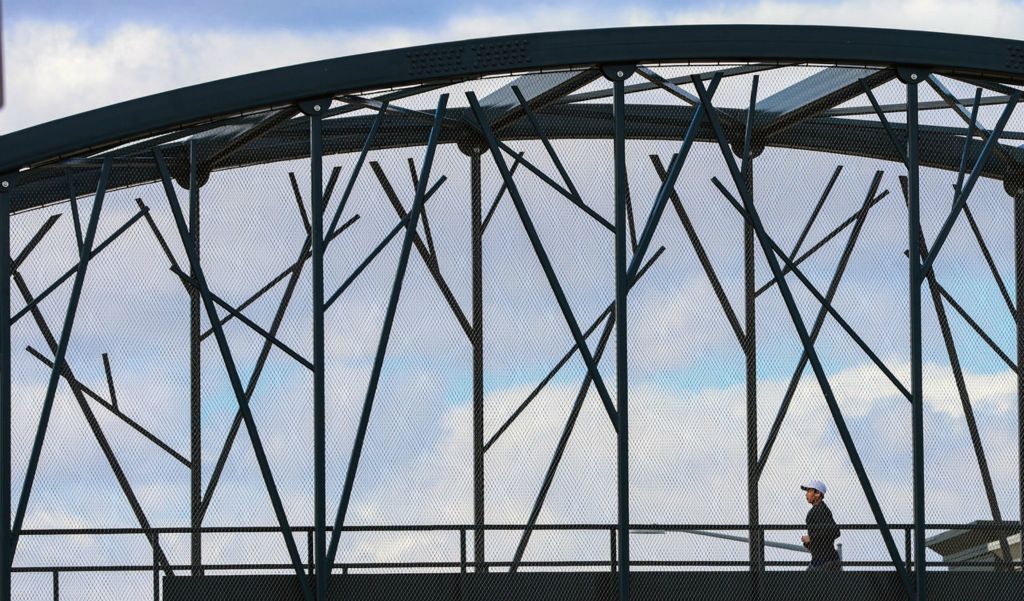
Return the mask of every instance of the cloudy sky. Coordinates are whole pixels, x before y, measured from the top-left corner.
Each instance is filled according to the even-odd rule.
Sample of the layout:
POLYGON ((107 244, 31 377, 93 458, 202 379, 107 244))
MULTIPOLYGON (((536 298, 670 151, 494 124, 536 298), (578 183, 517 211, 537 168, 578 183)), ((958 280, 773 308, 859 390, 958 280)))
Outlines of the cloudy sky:
POLYGON ((115 102, 212 79, 300 62, 395 47, 513 33, 637 25, 714 23, 776 23, 845 25, 920 29, 1013 38, 1024 26, 1024 5, 1010 0, 912 0, 895 4, 884 0, 635 2, 539 2, 532 0, 512 3, 430 2, 403 0, 320 2, 304 0, 282 3, 264 0, 133 2, 122 0, 10 0, 4 3, 4 56, 6 105, 0 114, 0 133, 115 102))
MULTIPOLYGON (((295 0, 282 12, 280 2, 154 3, 69 0, 4 3, 5 106, 0 112, 0 132, 176 87, 293 63, 394 47, 520 32, 632 25, 704 23, 783 23, 882 26, 1012 37, 1024 28, 1024 6, 1006 1, 819 2, 518 4, 508 10, 466 2, 317 3, 295 0)), ((744 522, 743 357, 678 222, 668 212, 654 242, 667 252, 632 296, 634 515, 639 522, 744 522)), ((470 521, 469 348, 419 258, 413 256, 400 310, 393 340, 351 514, 356 524, 470 521)), ((189 444, 183 291, 142 223, 93 263, 69 356, 79 378, 99 392, 107 390, 99 354, 109 351, 124 410, 184 454, 189 444)), ((569 346, 569 336, 507 198, 487 234, 487 434, 492 433, 569 346)), ((217 291, 236 304, 293 261, 305 237, 286 173, 293 170, 305 190, 309 164, 293 162, 216 174, 203 190, 229 208, 204 214, 204 262, 217 291), (255 195, 288 202, 249 203, 255 195)), ((860 206, 874 169, 885 169, 881 186, 891 193, 869 217, 836 303, 904 382, 908 378, 903 209, 896 164, 844 158, 843 184, 810 235, 814 241, 860 206)), ((909 521, 908 405, 829 320, 821 335, 822 354, 890 522, 909 521)), ((130 525, 134 522, 69 390, 61 385, 27 526, 130 525)), ((841 521, 872 521, 817 387, 807 372, 762 482, 762 516, 767 523, 801 523, 805 509, 794 483, 812 473, 833 484, 841 521)), ((394 243, 328 314, 329 345, 329 514, 333 512, 397 254, 394 243)), ((933 311, 925 307, 931 520, 990 518, 933 311)), ((528 512, 583 373, 574 359, 488 455, 488 523, 521 523, 528 512)), ((252 402, 292 523, 311 522, 310 386, 308 374, 275 351, 252 402)), ((610 301, 610 246, 605 233, 529 176, 518 175, 581 322, 587 326, 610 301)), ((1005 518, 1017 517, 1015 378, 957 317, 951 317, 1005 518)), ((592 389, 541 521, 613 521, 614 438, 592 389)), ((706 180, 711 172, 727 178, 716 148, 699 144, 679 189, 742 322, 741 222, 706 180)), ((759 161, 756 179, 768 229, 784 248, 792 244, 835 165, 835 158, 768 150, 759 161), (772 175, 800 170, 799 188, 772 175)), ((188 523, 188 471, 101 411, 101 425, 108 431, 149 516, 162 526, 188 523)), ((470 294, 464 201, 468 184, 464 157, 450 148, 439 150, 435 174, 449 179, 430 207, 442 268, 465 308, 470 294)), ((1012 326, 967 228, 957 226, 939 263, 946 285, 1012 355, 1012 326)), ((760 432, 767 431, 800 353, 791 324, 775 291, 759 299, 760 432)), ((244 431, 234 448, 206 524, 274 523, 244 431)), ((396 221, 376 178, 364 170, 346 217, 359 213, 357 236, 341 236, 329 255, 328 279, 336 286, 396 221)), ((23 270, 31 290, 39 291, 76 260, 65 241, 75 236, 66 206, 19 215, 11 246, 19 249, 50 214, 63 216, 23 270)), ((211 339, 204 350, 204 487, 236 407, 211 339)), ((342 550, 349 560, 450 559, 458 549, 441 537, 353 538, 342 550)), ((22 473, 48 371, 37 360, 21 352, 14 357, 18 396, 15 473, 22 473)), ((110 194, 100 224, 101 239, 133 215, 142 197, 182 263, 184 257, 159 186, 145 186, 110 194)), ((1012 230, 1000 184, 982 181, 975 194, 979 219, 1012 290, 1012 230)), ((20 561, 130 561, 147 552, 92 537, 76 537, 64 547, 26 546, 20 561)), ((557 147, 576 156, 568 171, 596 211, 611 217, 606 147, 583 158, 578 144, 568 140, 557 147)), ((650 539, 636 542, 638 558, 743 559, 743 544, 650 539)), ((208 537, 206 557, 223 562, 285 557, 279 536, 254 542, 208 537)), ((677 144, 630 144, 637 215, 646 215, 657 188, 647 154, 671 155, 677 144)), ((527 558, 605 558, 607 540, 537 538, 527 558)), ((281 339, 308 356, 309 272, 305 272, 282 331, 281 339)), ((933 237, 948 208, 952 173, 926 173, 925 236, 933 237)), ((421 160, 420 149, 374 155, 408 206, 412 189, 406 159, 421 160)), ((235 321, 227 330, 245 381, 262 340, 235 321)), ((845 233, 805 265, 808 275, 824 290, 845 242, 845 233)), ((847 533, 843 539, 852 558, 881 559, 877 535, 847 533)), ((16 324, 14 348, 46 348, 29 318, 16 324)), ((280 299, 280 287, 246 312, 259 324, 269 323, 280 299)), ((52 328, 59 329, 67 285, 40 305, 52 328)), ((722 99, 746 99, 750 78, 737 78, 722 86, 722 99)), ((516 541, 495 534, 488 545, 492 558, 507 559, 516 541)), ((811 71, 796 67, 762 83, 779 86, 811 71)), ((883 101, 898 101, 903 90, 895 82, 877 90, 883 101)), ((810 296, 796 290, 806 322, 818 308, 810 296)), ((485 164, 486 199, 498 190, 497 174, 485 164)), ((175 561, 185 561, 187 540, 170 538, 175 561)), ((516 144, 553 172, 537 144, 516 144)), ((328 166, 350 167, 350 157, 330 157, 328 166)), ((612 383, 612 364, 606 354, 601 373, 612 383)), ((994 108, 981 112, 986 124, 995 122, 994 108)), ((959 96, 974 90, 951 80, 959 96)), ((481 94, 503 81, 480 82, 481 94)))

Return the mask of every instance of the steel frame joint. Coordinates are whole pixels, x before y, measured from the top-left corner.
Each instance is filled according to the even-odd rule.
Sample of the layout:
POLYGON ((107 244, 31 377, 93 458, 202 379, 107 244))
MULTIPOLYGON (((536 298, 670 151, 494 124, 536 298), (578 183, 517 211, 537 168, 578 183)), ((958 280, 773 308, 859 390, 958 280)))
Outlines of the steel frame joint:
POLYGON ((636 71, 636 64, 607 64, 600 67, 601 72, 604 78, 612 82, 623 82, 630 78, 636 71))

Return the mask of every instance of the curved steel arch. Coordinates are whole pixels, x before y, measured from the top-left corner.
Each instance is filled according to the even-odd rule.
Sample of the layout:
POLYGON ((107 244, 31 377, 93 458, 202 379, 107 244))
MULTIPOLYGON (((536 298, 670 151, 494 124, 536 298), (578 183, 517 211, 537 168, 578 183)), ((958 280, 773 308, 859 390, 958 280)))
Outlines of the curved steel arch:
POLYGON ((932 68, 938 72, 987 77, 1012 82, 1024 82, 1024 45, 1014 40, 940 33, 846 27, 753 25, 719 26, 701 25, 627 28, 531 34, 453 42, 378 52, 301 64, 187 87, 109 106, 22 130, 0 137, 0 174, 83 152, 94 152, 143 136, 247 112, 345 92, 472 78, 490 74, 620 63, 671 61, 793 61, 865 65, 912 65, 932 68))

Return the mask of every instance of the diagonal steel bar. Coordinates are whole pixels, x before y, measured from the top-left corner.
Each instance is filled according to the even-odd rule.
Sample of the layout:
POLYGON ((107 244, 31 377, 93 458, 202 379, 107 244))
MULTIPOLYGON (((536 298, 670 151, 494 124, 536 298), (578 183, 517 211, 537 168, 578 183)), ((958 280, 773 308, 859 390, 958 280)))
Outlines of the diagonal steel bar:
MULTIPOLYGON (((379 111, 374 120, 362 147, 360 153, 335 212, 327 229, 327 241, 331 239, 354 187, 356 181, 365 162, 366 157, 377 135, 382 120, 389 104, 385 100, 381 105, 379 111)), ((325 200, 330 197, 331 193, 325 193, 325 200)))
MULTIPOLYGON (((299 353, 247 317, 213 292, 208 292, 211 300, 247 326, 253 331, 263 337, 286 354, 311 371, 313 371, 313 364, 299 353)), ((175 265, 169 269, 189 286, 203 288, 202 283, 195 278, 191 277, 175 265)))
MULTIPOLYGON (((482 222, 482 230, 485 231, 498 206, 500 201, 507 191, 507 186, 503 181, 502 184, 482 222)), ((510 168, 510 173, 514 174, 520 163, 520 159, 526 152, 520 152, 514 159, 510 168)))
MULTIPOLYGON (((698 104, 682 141, 678 152, 670 163, 666 176, 663 180, 648 217, 627 271, 627 281, 633 279, 650 244, 670 197, 674 192, 675 185, 694 142, 702 121, 707 112, 709 104, 703 102, 698 104)), ((708 98, 712 98, 722 78, 715 76, 708 87, 708 98)))
POLYGON ((294 198, 296 202, 304 230, 309 235, 311 231, 311 227, 310 219, 306 211, 304 203, 297 179, 294 172, 289 171, 288 176, 294 198))
MULTIPOLYGON (((738 341, 741 345, 745 344, 746 337, 722 284, 698 235, 694 226, 685 209, 677 192, 673 186, 670 190, 670 197, 675 211, 693 248, 715 294, 738 341)), ((666 180, 667 174, 660 158, 656 155, 649 155, 662 182, 666 180)))
POLYGON ((975 99, 968 122, 968 129, 962 149, 960 164, 958 170, 956 183, 954 188, 958 196, 961 193, 967 166, 969 150, 974 138, 977 124, 977 117, 982 91, 980 87, 976 88, 975 99))
POLYGON ((249 406, 225 334, 219 321, 216 305, 209 290, 191 235, 188 230, 167 166, 160 149, 156 148, 153 152, 160 172, 163 185, 181 241, 188 255, 189 265, 197 280, 206 312, 214 326, 216 339, 234 394, 239 405, 255 456, 285 542, 286 547, 306 601, 312 601, 311 592, 284 508, 282 501, 274 480, 263 444, 249 406))
MULTIPOLYGON (((98 179, 96 191, 85 236, 83 240, 83 257, 79 263, 68 302, 59 341, 54 349, 54 366, 51 370, 22 489, 11 530, 10 548, 8 558, 13 561, 38 466, 61 373, 74 324, 94 241, 98 223, 106 192, 113 161, 108 158, 103 161, 98 179)), ((28 306, 36 305, 27 301, 28 306)))
MULTIPOLYGON (((84 417, 132 511, 142 530, 153 549, 156 561, 164 570, 166 575, 173 575, 170 564, 159 544, 157 536, 148 519, 116 455, 85 397, 85 390, 75 377, 68 363, 63 361, 61 371, 61 375, 68 384, 82 412, 84 417)), ((58 343, 38 307, 32 311, 33 318, 40 332, 51 351, 56 352, 58 343)), ((31 298, 31 293, 24 279, 19 272, 14 272, 14 278, 21 294, 26 300, 31 298)), ((52 369, 57 364, 43 358, 43 362, 52 369)), ((157 442, 165 451, 170 449, 161 442, 157 442)))
POLYGON ((1012 371, 1017 372, 1019 368, 999 346, 969 314, 941 284, 936 283, 939 292, 944 299, 979 336, 1012 371))
MULTIPOLYGON (((573 345, 529 394, 522 403, 518 406, 495 432, 484 446, 484 451, 488 450, 540 393, 544 388, 576 353, 577 347, 573 345)), ((611 315, 614 309, 614 303, 612 301, 583 334, 584 338, 588 338, 598 327, 601 323, 611 315)), ((651 257, 638 273, 633 285, 642 278, 664 252, 665 247, 660 247, 651 257)))
POLYGON ((19 253, 11 260, 10 267, 12 271, 18 269, 42 240, 60 217, 61 213, 56 213, 48 218, 19 253))
MULTIPOLYGON (((436 260, 415 230, 416 224, 413 224, 413 243, 428 269, 438 288, 466 336, 472 339, 472 327, 462 308, 444 277, 436 260)), ((399 218, 404 218, 408 215, 397 194, 379 163, 371 160, 371 166, 392 206, 399 218)))
MULTIPOLYGON (((421 215, 424 231, 424 236, 431 259, 433 262, 437 263, 437 254, 425 204, 421 215)), ((414 189, 418 184, 418 178, 415 163, 412 157, 408 157, 408 163, 412 182, 414 189)))
POLYGON ((842 171, 843 166, 838 164, 829 181, 821 195, 818 202, 813 210, 811 215, 798 238, 790 255, 790 259, 795 259, 802 245, 805 240, 830 194, 842 171))
MULTIPOLYGON (((800 382, 808 360, 806 350, 801 355, 784 395, 757 463, 757 471, 758 475, 762 474, 793 397, 800 382)), ((864 211, 858 219, 851 232, 826 292, 826 298, 830 304, 833 300, 867 216, 867 211, 864 211)), ((824 324, 827 313, 823 305, 819 311, 812 328, 810 336, 812 343, 816 341, 824 324)), ((875 194, 880 183, 883 172, 877 170, 864 201, 864 207, 868 208, 871 200, 875 194)))
POLYGON ((65 174, 67 180, 69 191, 69 202, 71 210, 75 235, 79 256, 81 259, 83 240, 81 222, 76 193, 70 170, 66 169, 65 174))
MULTIPOLYGON (((538 519, 542 508, 568 444, 584 402, 593 380, 589 371, 585 376, 573 404, 559 439, 524 528, 510 564, 509 572, 517 572, 538 519)), ((610 311, 610 316, 605 325, 595 350, 595 360, 600 361, 615 324, 615 314, 610 311)))
POLYGON ((117 405, 116 389, 115 388, 109 358, 107 353, 103 353, 102 358, 106 380, 108 387, 108 391, 111 405, 116 409, 117 405))
POLYGON ((513 85, 511 88, 519 102, 522 109, 535 134, 541 141, 560 176, 569 191, 576 199, 579 203, 583 203, 582 198, 554 148, 538 122, 528 102, 522 93, 518 86, 513 85))
MULTIPOLYGON (((866 211, 863 207, 850 216, 822 238, 799 257, 794 259, 787 255, 783 267, 783 275, 790 273, 798 266, 835 238, 858 219, 866 211)), ((889 190, 884 190, 873 198, 869 204, 868 209, 873 207, 884 199, 889 195, 889 190)), ((770 279, 755 292, 756 297, 760 295, 776 284, 776 279, 770 279)))
POLYGON ((894 130, 885 115, 885 113, 875 97, 869 86, 861 80, 861 85, 864 92, 871 104, 884 130, 891 142, 901 162, 906 165, 908 161, 905 145, 899 141, 894 130))
POLYGON ((587 367, 594 377, 595 385, 613 426, 617 430, 617 414, 608 391, 582 335, 579 326, 535 228, 516 185, 499 150, 497 141, 473 92, 467 92, 467 97, 487 142, 493 158, 508 188, 509 194, 516 208, 524 227, 569 329, 587 367))
POLYGON ((996 265, 986 242, 969 206, 966 203, 963 208, 965 216, 978 244, 983 256, 1011 316, 1016 316, 1016 310, 1008 292, 1004 281, 996 265))
MULTIPOLYGON (((408 214, 399 220, 399 221, 374 249, 353 271, 332 295, 325 302, 325 310, 329 308, 354 282, 359 276, 383 250, 398 233, 405 227, 409 220, 408 214)), ((424 206, 446 180, 446 176, 441 176, 427 193, 424 202, 424 206)))
POLYGON ((709 106, 708 114, 722 155, 729 169, 731 177, 743 200, 744 206, 754 228, 769 266, 778 281, 780 290, 792 320, 803 345, 835 423, 884 540, 887 549, 906 591, 912 591, 910 580, 883 514, 879 503, 837 402, 826 374, 804 324, 788 284, 782 276, 781 268, 772 245, 768 239, 744 177, 739 171, 722 129, 721 124, 711 106, 705 87, 699 79, 695 79, 694 84, 702 101, 709 106))
POLYGON ((449 96, 443 93, 439 98, 423 161, 422 168, 402 246, 369 382, 363 404, 339 504, 327 553, 326 564, 330 573, 336 557, 341 531, 344 525, 368 425, 398 304, 418 221, 425 199, 426 185, 429 180, 449 96))
POLYGON ((12 325, 28 313, 50 294, 70 278, 76 275, 83 265, 103 251, 107 246, 118 238, 147 213, 149 209, 139 209, 141 210, 116 230, 102 242, 91 249, 82 259, 63 274, 41 293, 34 297, 33 301, 27 304, 10 319, 12 325))
MULTIPOLYGON (((911 398, 910 392, 842 316, 803 273, 788 257, 785 253, 771 237, 766 236, 766 241, 776 254, 818 302, 822 304, 837 323, 899 391, 907 398, 911 398)), ((744 219, 749 220, 749 215, 743 207, 715 176, 712 181, 724 197, 744 219)))
POLYGON ((962 190, 956 196, 954 206, 932 244, 929 254, 922 264, 922 273, 927 273, 931 267, 947 238, 959 214, 966 203, 982 171, 1008 120, 1021 96, 1020 92, 1014 94, 1006 105, 992 133, 985 142, 971 172, 962 190))
MULTIPOLYGON (((291 275, 302 270, 305 264, 311 257, 310 247, 306 243, 305 250, 294 263, 285 269, 247 299, 236 307, 237 311, 242 311, 291 275)), ((339 228, 327 242, 331 242, 352 225, 359 220, 360 215, 354 215, 339 228)), ((202 333, 199 339, 204 340, 215 332, 212 327, 202 333)), ((222 317, 220 323, 225 324, 233 319, 233 315, 229 314, 222 317)))
POLYGON ((601 225, 610 231, 614 231, 614 226, 606 219, 571 192, 562 187, 549 176, 527 159, 525 159, 522 152, 517 152, 512 148, 503 142, 499 141, 495 138, 496 144, 496 148, 505 152, 511 157, 516 157, 521 164, 556 191, 582 210, 601 225))
MULTIPOLYGON (((62 376, 73 390, 78 389, 127 425, 138 432, 143 436, 169 455, 187 467, 191 466, 190 461, 140 424, 129 417, 117 407, 111 404, 97 393, 81 382, 77 380, 66 364, 62 372, 62 376)), ((52 368, 54 363, 39 351, 31 346, 27 346, 26 351, 46 366, 52 368)))

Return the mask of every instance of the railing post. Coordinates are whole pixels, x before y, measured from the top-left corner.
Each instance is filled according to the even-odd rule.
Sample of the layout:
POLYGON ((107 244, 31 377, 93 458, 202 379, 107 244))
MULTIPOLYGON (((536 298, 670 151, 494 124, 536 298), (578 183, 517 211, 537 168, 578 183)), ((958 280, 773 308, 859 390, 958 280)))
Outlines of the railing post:
POLYGON ((905 555, 907 571, 911 571, 913 565, 912 552, 913 552, 911 530, 910 528, 904 528, 905 540, 905 555))
POLYGON ((466 528, 459 528, 460 550, 460 572, 463 574, 467 573, 467 557, 466 534, 466 528))
POLYGON ((53 601, 59 601, 60 596, 59 589, 59 570, 54 570, 52 574, 52 585, 53 601))
POLYGON ((153 576, 153 601, 160 601, 160 585, 159 548, 159 534, 156 532, 153 533, 153 568, 152 572, 153 576))
POLYGON ((307 557, 308 571, 310 575, 315 574, 315 562, 314 539, 314 529, 310 529, 306 531, 307 537, 307 557))
POLYGON ((609 528, 610 540, 610 560, 611 572, 614 573, 616 572, 616 550, 617 542, 616 531, 615 527, 609 528))

